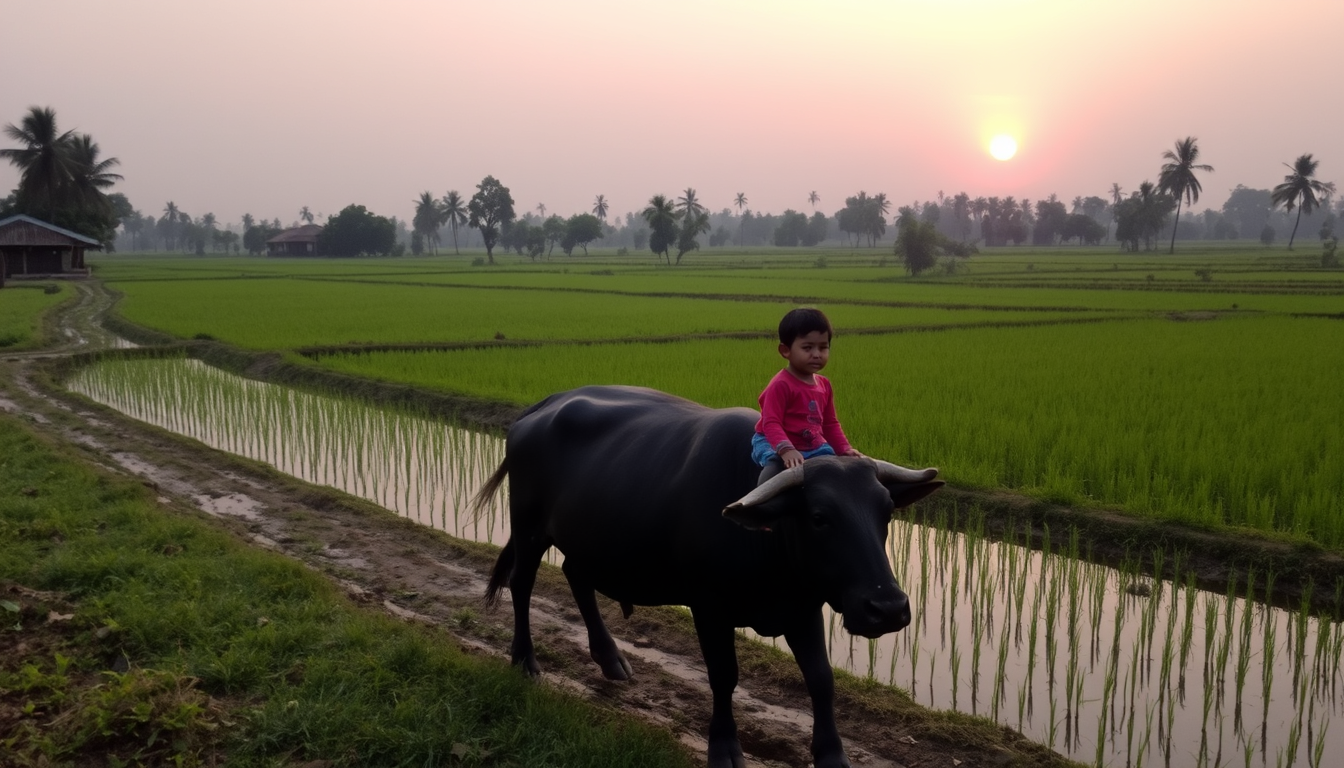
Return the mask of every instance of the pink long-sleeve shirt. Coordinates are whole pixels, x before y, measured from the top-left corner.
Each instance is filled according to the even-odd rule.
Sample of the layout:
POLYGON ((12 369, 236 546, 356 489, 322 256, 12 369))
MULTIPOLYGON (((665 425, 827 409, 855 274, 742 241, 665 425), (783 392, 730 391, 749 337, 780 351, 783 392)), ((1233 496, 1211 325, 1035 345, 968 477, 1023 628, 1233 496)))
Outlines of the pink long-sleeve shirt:
POLYGON ((773 377, 759 397, 761 416, 755 430, 763 435, 777 453, 783 445, 790 445, 801 452, 814 450, 827 442, 837 454, 844 454, 851 449, 836 415, 833 392, 829 379, 814 373, 814 384, 810 385, 800 380, 787 369, 783 369, 773 377))

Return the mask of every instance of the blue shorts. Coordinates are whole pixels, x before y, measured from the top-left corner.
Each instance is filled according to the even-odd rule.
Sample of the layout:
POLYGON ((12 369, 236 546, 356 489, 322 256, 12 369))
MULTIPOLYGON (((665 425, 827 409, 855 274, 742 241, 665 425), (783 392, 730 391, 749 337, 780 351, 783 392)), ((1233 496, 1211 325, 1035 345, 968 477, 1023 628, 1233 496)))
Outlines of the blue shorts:
MULTIPOLYGON (((765 467, 770 461, 778 456, 763 434, 755 432, 752 441, 752 459, 758 466, 765 467)), ((832 447, 828 443, 824 443, 814 450, 800 452, 805 460, 818 456, 829 455, 836 455, 832 447)))

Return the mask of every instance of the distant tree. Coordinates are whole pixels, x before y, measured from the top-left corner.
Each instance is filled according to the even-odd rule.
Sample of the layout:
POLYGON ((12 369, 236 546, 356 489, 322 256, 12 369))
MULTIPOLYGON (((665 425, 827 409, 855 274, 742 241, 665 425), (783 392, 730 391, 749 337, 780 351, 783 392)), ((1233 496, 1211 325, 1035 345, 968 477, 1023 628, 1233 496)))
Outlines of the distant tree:
POLYGON ((1035 204, 1036 213, 1035 218, 1035 226, 1032 233, 1032 243, 1038 245, 1053 245, 1061 235, 1070 215, 1062 202, 1058 200, 1056 195, 1052 194, 1045 200, 1038 200, 1035 204))
POLYGON ((487 257, 490 264, 494 264, 493 251, 495 243, 499 236, 501 227, 515 219, 514 202, 508 189, 492 176, 487 176, 477 187, 477 191, 468 203, 469 221, 471 226, 479 229, 487 251, 487 257))
POLYGON ((1165 225, 1166 220, 1177 204, 1172 197, 1162 192, 1152 182, 1144 181, 1140 185, 1138 190, 1116 207, 1116 238, 1125 250, 1137 251, 1142 241, 1148 251, 1153 249, 1153 240, 1165 225))
POLYGON ((602 222, 596 216, 589 214, 576 214, 563 224, 564 228, 562 243, 562 249, 567 256, 572 255, 572 251, 575 246, 583 247, 585 257, 587 253, 587 245, 594 240, 600 239, 603 234, 602 222))
POLYGON ((816 191, 811 191, 808 196, 808 201, 815 211, 816 204, 820 201, 820 197, 816 191))
POLYGON ((1177 141, 1173 150, 1164 151, 1163 156, 1168 162, 1162 166, 1159 176, 1158 189, 1172 196, 1176 203, 1176 213, 1169 253, 1174 254, 1174 243, 1179 225, 1182 202, 1192 205, 1198 201, 1202 187, 1194 171, 1213 172, 1213 167, 1206 164, 1197 164, 1199 153, 1197 141, 1193 136, 1177 141))
POLYGON ((455 253, 461 253, 458 247, 457 234, 459 227, 467 224, 469 220, 469 213, 465 202, 455 189, 447 193, 441 201, 440 210, 444 220, 449 227, 453 237, 455 253))
POLYGON ((677 198, 677 203, 675 207, 683 217, 706 212, 705 207, 698 201, 696 190, 688 187, 685 191, 683 195, 677 198))
POLYGON ((933 223, 919 221, 917 217, 910 216, 902 219, 897 230, 894 252, 912 276, 916 276, 935 265, 943 243, 943 238, 933 223))
POLYGON ((962 191, 953 197, 952 210, 954 222, 953 228, 960 240, 964 242, 970 234, 971 228, 970 216, 972 207, 969 195, 962 191))
POLYGON ((738 242, 739 246, 743 245, 742 238, 744 220, 741 220, 742 214, 748 203, 747 196, 742 192, 738 192, 734 199, 734 205, 737 207, 740 219, 739 224, 739 235, 738 242))
POLYGON ((1259 239, 1262 244, 1268 247, 1272 245, 1276 238, 1276 231, 1274 227, 1268 224, 1262 229, 1259 239))
POLYGON ((805 234, 802 240, 802 244, 807 247, 814 246, 824 241, 828 237, 830 221, 828 217, 824 214, 820 212, 814 212, 809 220, 805 234))
POLYGON ((556 244, 561 242, 564 239, 566 231, 566 220, 558 215, 552 215, 545 220, 542 225, 542 229, 547 245, 547 256, 549 257, 556 244))
POLYGON ((790 209, 783 213, 773 235, 774 245, 781 247, 794 247, 799 245, 807 235, 808 220, 806 215, 790 209))
POLYGON ((371 213, 363 205, 349 205, 330 219, 319 234, 317 244, 317 253, 330 256, 356 256, 362 254, 387 255, 391 253, 396 242, 396 226, 391 219, 371 213))
POLYGON ((1240 235, 1247 237, 1253 237, 1267 224, 1273 207, 1271 190, 1250 188, 1238 184, 1231 192, 1221 208, 1223 215, 1240 235))
POLYGON ((300 209, 299 216, 300 220, 308 224, 312 224, 315 219, 314 214, 310 211, 309 207, 305 205, 300 209))
POLYGON ((176 238, 178 223, 179 210, 173 201, 168 201, 165 205, 163 212, 164 216, 160 219, 160 225, 165 228, 164 236, 166 241, 166 249, 173 250, 176 246, 176 238))
POLYGON ((1296 207, 1298 211, 1288 246, 1291 250, 1301 216, 1304 211, 1309 215, 1326 199, 1334 193, 1336 188, 1333 183, 1322 182, 1314 178, 1319 162, 1310 154, 1304 154, 1295 160, 1293 164, 1285 164, 1292 172, 1285 176, 1284 182, 1276 186, 1271 193, 1271 202, 1273 207, 1284 207, 1288 213, 1296 207))
POLYGON ((656 255, 662 255, 669 265, 671 265, 670 248, 677 243, 679 232, 678 221, 680 215, 670 200, 664 195, 659 194, 652 197, 641 215, 650 228, 648 247, 656 255))
POLYGON ((606 223, 606 219, 609 209, 609 207, 604 195, 598 194, 593 204, 592 212, 602 223, 606 223))
POLYGON ((891 208, 885 192, 871 197, 861 190, 858 195, 846 198, 845 208, 836 214, 841 231, 855 236, 856 242, 865 236, 868 240, 870 247, 875 246, 876 242, 886 232, 886 216, 891 208))
POLYGON ((711 228, 709 216, 703 209, 698 212, 687 212, 683 217, 677 240, 678 252, 675 263, 679 265, 684 254, 690 251, 699 249, 698 235, 709 232, 711 228))
POLYGON ((546 211, 547 209, 544 203, 538 203, 535 209, 539 212, 539 217, 544 220, 546 217, 546 211))
POLYGON ((1062 242, 1078 237, 1079 245, 1098 245, 1106 234, 1106 229, 1101 224, 1091 217, 1082 213, 1068 214, 1059 232, 1062 242))
MULTIPOLYGON (((439 239, 438 232, 445 219, 442 208, 439 202, 431 192, 425 190, 415 202, 415 210, 412 222, 412 231, 420 236, 422 244, 427 245, 432 252, 436 253, 439 239)), ((412 251, 417 252, 413 246, 412 251)))

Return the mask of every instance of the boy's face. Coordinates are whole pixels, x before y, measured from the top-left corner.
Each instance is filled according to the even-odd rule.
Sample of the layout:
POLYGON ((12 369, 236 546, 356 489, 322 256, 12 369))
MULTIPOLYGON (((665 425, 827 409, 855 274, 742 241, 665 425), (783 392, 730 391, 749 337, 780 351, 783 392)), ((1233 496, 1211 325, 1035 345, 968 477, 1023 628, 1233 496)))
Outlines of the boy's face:
POLYGON ((806 378, 824 369, 828 361, 830 350, 830 335, 824 331, 813 331, 796 338, 791 345, 779 344, 779 352, 788 362, 789 368, 797 375, 806 378))

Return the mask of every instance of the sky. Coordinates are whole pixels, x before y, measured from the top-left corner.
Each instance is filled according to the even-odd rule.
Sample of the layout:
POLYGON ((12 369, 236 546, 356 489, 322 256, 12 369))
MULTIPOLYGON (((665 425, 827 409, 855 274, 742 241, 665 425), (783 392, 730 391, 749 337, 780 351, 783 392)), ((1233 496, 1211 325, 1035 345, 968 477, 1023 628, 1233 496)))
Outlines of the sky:
MULTIPOLYGON (((18 123, 31 105, 54 108, 60 129, 90 133, 126 178, 116 186, 138 210, 157 217, 169 200, 188 213, 236 223, 245 212, 290 224, 303 206, 327 216, 354 202, 382 215, 410 218, 420 192, 471 194, 487 174, 509 187, 519 214, 545 204, 548 215, 587 212, 602 193, 616 216, 641 209, 653 194, 679 195, 689 186, 712 211, 730 207, 741 192, 755 212, 810 211, 809 192, 821 196, 817 209, 831 214, 856 192, 885 193, 898 205, 963 191, 975 196, 1107 196, 1113 182, 1127 192, 1158 175, 1163 151, 1192 135, 1215 172, 1201 175, 1204 193, 1195 208, 1219 207, 1236 184, 1269 189, 1288 172, 1282 165, 1307 152, 1319 159, 1319 179, 1344 183, 1344 3, 1339 0, 870 0, 789 1, 499 0, 472 3, 425 0, 190 0, 48 0, 7 3, 0 26, 0 124, 18 123), (1018 140, 1018 154, 1006 162, 990 157, 989 141, 1000 132, 1018 140)), ((2 165, 0 191, 16 186, 17 171, 2 165)))

